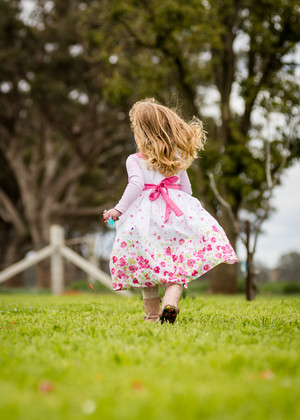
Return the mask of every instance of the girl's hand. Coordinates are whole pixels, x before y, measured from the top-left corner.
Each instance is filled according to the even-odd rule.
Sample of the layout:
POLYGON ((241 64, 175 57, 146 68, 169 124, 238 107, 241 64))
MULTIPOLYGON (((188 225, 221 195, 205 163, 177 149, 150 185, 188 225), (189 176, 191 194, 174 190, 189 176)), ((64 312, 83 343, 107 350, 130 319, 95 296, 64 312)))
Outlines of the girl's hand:
POLYGON ((118 211, 118 210, 114 208, 104 212, 103 217, 104 220, 106 220, 110 218, 114 220, 115 221, 119 220, 119 218, 122 214, 122 213, 118 211))

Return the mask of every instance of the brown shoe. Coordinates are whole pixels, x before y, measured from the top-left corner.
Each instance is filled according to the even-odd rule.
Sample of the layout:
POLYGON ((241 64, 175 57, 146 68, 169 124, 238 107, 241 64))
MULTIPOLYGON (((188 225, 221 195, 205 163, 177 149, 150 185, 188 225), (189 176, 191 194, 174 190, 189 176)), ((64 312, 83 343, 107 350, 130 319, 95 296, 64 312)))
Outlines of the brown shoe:
POLYGON ((145 313, 144 321, 149 321, 156 322, 159 318, 159 314, 161 298, 158 296, 159 297, 149 298, 145 298, 143 299, 144 303, 145 313))

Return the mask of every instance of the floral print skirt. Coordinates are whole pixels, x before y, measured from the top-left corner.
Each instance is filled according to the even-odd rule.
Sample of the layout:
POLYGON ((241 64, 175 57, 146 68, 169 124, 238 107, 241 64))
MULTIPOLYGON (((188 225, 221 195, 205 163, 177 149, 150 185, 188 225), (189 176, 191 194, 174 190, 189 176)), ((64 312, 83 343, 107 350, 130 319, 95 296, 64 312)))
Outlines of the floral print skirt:
POLYGON ((165 211, 166 204, 162 198, 152 201, 148 199, 149 191, 143 191, 117 223, 117 233, 112 252, 110 263, 110 267, 114 291, 174 283, 182 284, 186 288, 188 283, 204 274, 217 265, 223 262, 231 264, 237 262, 237 257, 224 231, 213 217, 205 210, 197 199, 179 190, 169 190, 170 198, 177 204, 184 214, 178 217, 171 211, 168 222, 164 223, 165 211))

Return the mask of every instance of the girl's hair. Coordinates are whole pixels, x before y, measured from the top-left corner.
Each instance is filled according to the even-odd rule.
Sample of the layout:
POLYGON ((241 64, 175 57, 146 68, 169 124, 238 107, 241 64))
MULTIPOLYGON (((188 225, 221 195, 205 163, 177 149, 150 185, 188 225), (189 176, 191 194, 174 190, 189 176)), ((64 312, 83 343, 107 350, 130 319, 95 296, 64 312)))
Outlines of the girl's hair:
POLYGON ((197 156, 197 151, 203 149, 206 139, 202 123, 198 118, 194 117, 191 121, 187 123, 178 116, 176 112, 158 103, 154 98, 142 100, 134 104, 129 113, 131 124, 139 151, 142 153, 148 165, 152 168, 159 171, 162 175, 171 176, 175 174, 180 170, 186 170, 197 156))

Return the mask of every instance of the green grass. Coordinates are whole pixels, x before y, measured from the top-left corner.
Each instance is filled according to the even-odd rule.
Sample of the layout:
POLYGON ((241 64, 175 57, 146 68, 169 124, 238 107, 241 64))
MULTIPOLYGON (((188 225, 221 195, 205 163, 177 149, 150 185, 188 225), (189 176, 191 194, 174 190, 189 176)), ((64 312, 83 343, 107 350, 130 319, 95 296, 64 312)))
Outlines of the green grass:
POLYGON ((123 298, 109 295, 91 294, 55 297, 42 295, 0 295, 0 419, 37 420, 115 419, 119 420, 213 419, 227 420, 300 419, 300 372, 299 297, 259 297, 249 304, 242 296, 226 297, 221 296, 189 297, 181 301, 181 312, 175 325, 161 325, 143 322, 142 300, 138 296, 123 298))

